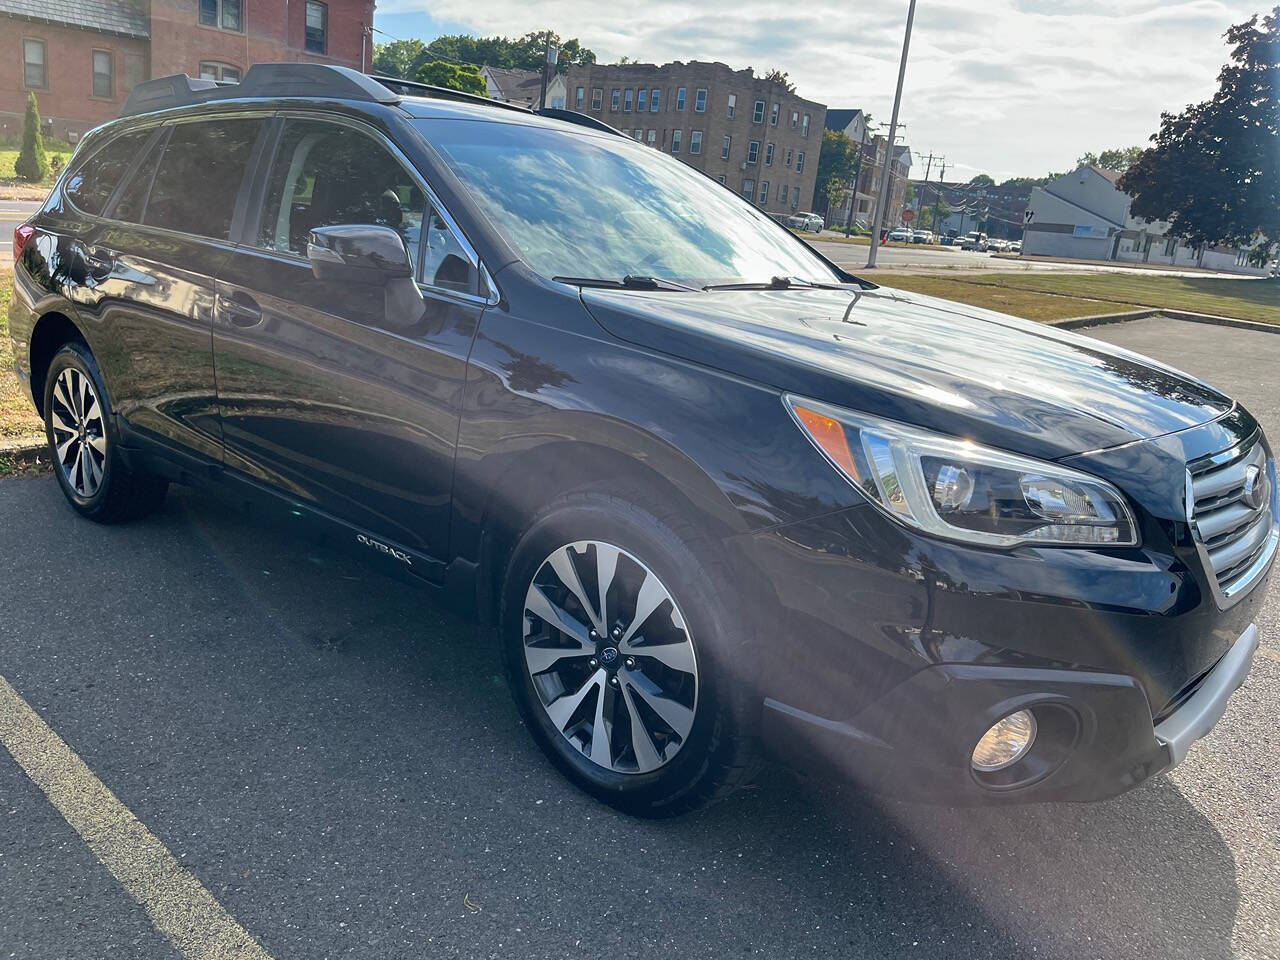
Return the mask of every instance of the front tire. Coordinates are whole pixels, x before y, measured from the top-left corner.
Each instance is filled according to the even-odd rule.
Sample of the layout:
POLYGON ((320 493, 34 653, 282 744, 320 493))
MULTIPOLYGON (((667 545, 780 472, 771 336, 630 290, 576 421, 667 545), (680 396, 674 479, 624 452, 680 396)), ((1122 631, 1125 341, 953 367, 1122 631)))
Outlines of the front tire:
POLYGON ((73 342, 64 345, 52 358, 46 379, 43 409, 47 440, 56 478, 70 505, 81 515, 96 522, 109 523, 135 519, 157 508, 164 499, 168 484, 164 480, 129 469, 120 456, 118 437, 107 392, 94 356, 84 344, 73 342))
POLYGON ((518 540, 508 565, 500 621, 503 658, 517 704, 538 745, 569 779, 592 795, 630 814, 653 817, 675 816, 731 792, 753 774, 756 760, 744 718, 749 680, 737 665, 749 662, 749 632, 725 601, 733 588, 709 539, 675 511, 591 491, 567 495, 541 512, 518 540))

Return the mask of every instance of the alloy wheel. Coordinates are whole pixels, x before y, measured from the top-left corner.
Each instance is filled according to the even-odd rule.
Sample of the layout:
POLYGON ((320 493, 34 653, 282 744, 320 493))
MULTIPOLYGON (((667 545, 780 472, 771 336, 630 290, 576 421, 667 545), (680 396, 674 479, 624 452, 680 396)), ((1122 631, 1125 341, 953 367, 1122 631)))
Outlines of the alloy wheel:
POLYGON ((547 557, 536 571, 525 597, 523 647, 526 666, 543 709, 560 735, 596 765, 621 774, 648 774, 670 762, 690 735, 697 710, 698 670, 691 634, 671 592, 648 567, 627 551, 611 544, 592 540, 565 544, 547 557))
POLYGON ((67 367, 59 375, 55 383, 49 412, 56 458, 65 481, 78 496, 86 499, 95 496, 104 478, 107 449, 107 441, 102 409, 91 379, 78 369, 67 367))

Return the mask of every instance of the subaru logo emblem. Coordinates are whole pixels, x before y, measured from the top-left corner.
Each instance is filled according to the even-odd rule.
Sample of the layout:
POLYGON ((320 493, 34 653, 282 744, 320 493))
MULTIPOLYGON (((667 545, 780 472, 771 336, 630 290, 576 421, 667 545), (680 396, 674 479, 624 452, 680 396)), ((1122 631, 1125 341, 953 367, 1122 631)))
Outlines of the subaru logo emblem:
POLYGON ((600 652, 600 659, 604 664, 609 664, 616 660, 618 655, 617 649, 613 647, 607 647, 600 652))
POLYGON ((1257 465, 1250 465, 1245 472, 1242 500, 1246 505, 1255 510, 1263 509, 1269 495, 1269 485, 1266 481, 1266 477, 1257 465))

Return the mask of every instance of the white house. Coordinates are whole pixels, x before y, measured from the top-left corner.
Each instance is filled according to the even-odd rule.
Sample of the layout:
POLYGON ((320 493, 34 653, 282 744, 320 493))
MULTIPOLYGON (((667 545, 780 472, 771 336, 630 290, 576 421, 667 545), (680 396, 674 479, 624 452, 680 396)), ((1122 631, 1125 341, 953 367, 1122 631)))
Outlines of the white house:
POLYGON ((1261 275, 1264 271, 1247 265, 1249 251, 1215 244, 1195 249, 1169 233, 1169 223, 1147 221, 1131 215, 1132 198, 1117 187, 1120 173, 1087 164, 1044 185, 1033 188, 1024 218, 1023 254, 1079 259, 1165 264, 1261 275))
MULTIPOLYGON (((536 107, 541 87, 541 76, 537 71, 520 69, 483 66, 480 70, 486 81, 488 97, 502 102, 515 103, 531 107, 536 107)), ((567 90, 563 76, 554 72, 550 77, 544 106, 559 109, 565 109, 567 90)))

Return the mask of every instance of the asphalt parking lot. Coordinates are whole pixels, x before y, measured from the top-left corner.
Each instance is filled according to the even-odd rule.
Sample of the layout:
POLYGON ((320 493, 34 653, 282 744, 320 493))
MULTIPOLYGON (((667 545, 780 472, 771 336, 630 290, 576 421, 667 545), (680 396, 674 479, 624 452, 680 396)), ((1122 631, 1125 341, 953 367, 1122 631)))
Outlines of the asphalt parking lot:
MULTIPOLYGON (((699 814, 658 824, 625 818, 579 794, 551 770, 520 727, 489 639, 407 584, 384 578, 349 558, 201 497, 175 490, 161 514, 129 527, 101 528, 76 519, 47 475, 0 480, 0 603, 0 674, 138 822, 114 833, 89 809, 61 813, 4 749, 0 757, 0 956, 22 958, 181 957, 160 929, 187 887, 127 888, 115 876, 151 877, 131 853, 143 833, 162 842, 175 863, 162 869, 187 873, 273 958, 857 957, 1278 958, 1280 950, 1280 577, 1273 577, 1261 624, 1264 649, 1217 730, 1172 774, 1106 803, 970 811, 899 804, 768 769, 757 788, 699 814)), ((1280 438, 1280 336, 1160 320, 1094 328, 1092 335, 1153 355, 1227 387, 1280 438)))

